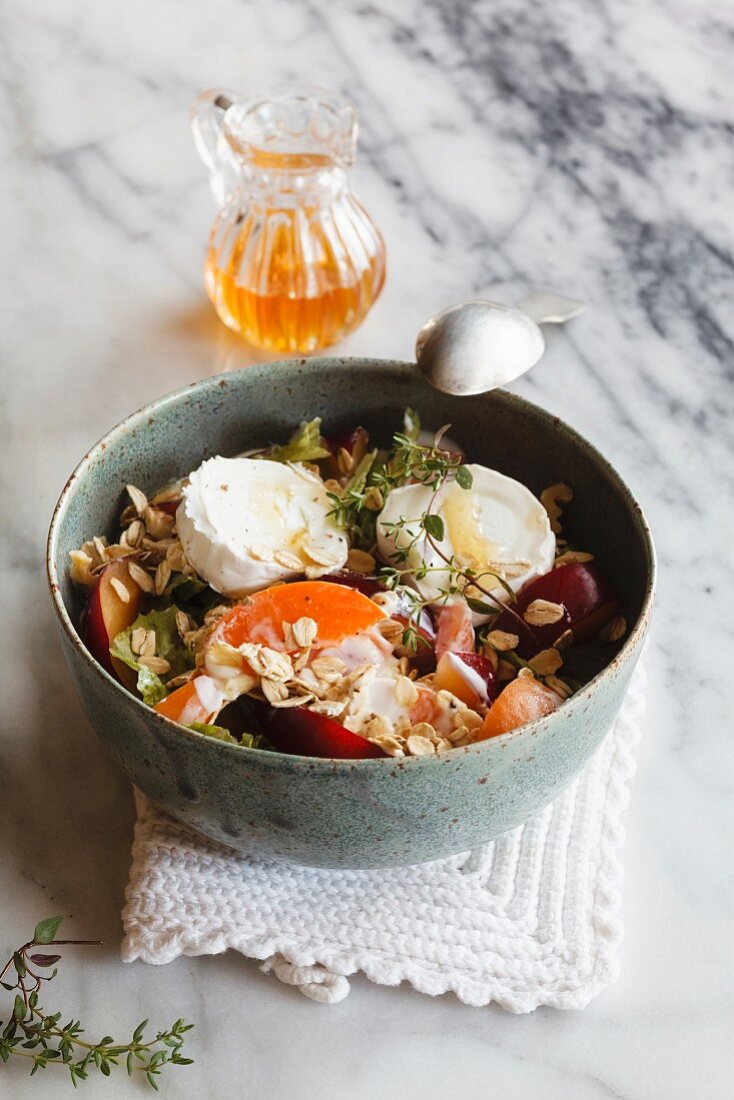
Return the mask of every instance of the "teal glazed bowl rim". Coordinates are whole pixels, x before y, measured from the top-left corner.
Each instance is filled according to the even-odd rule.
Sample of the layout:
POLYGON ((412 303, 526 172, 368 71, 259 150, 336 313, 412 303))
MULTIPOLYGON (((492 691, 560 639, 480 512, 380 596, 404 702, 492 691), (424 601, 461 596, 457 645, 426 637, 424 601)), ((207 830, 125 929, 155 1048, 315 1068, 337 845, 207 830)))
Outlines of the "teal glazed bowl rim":
MULTIPOLYGON (((109 674, 90 653, 66 609, 55 564, 57 536, 76 485, 110 445, 164 408, 179 401, 193 391, 224 389, 239 375, 257 376, 291 366, 312 364, 320 369, 340 371, 347 367, 362 371, 386 368, 416 377, 418 373, 415 364, 397 360, 353 357, 285 360, 242 368, 197 381, 154 400, 126 417, 101 437, 84 456, 69 477, 55 506, 48 534, 46 556, 47 578, 56 614, 63 629, 95 674, 114 692, 121 693, 131 706, 140 708, 149 720, 175 730, 182 737, 206 743, 222 753, 252 753, 260 758, 284 760, 281 753, 226 743, 180 725, 152 710, 109 674)), ((504 399, 552 424, 555 429, 567 434, 586 456, 616 482, 631 510, 636 514, 646 553, 646 588, 640 611, 623 644, 608 665, 583 686, 574 698, 592 698, 597 686, 611 676, 614 668, 646 629, 653 604, 656 580, 656 555, 650 530, 642 509, 626 483, 608 460, 590 443, 565 421, 518 395, 501 390, 504 399)), ((392 757, 351 760, 312 757, 288 754, 287 759, 292 763, 352 772, 356 769, 377 769, 395 765, 392 757)), ((504 734, 474 744, 453 749, 450 755, 491 753, 542 723, 543 719, 537 719, 504 734)), ((400 760, 402 767, 419 768, 432 766, 437 758, 433 756, 408 756, 400 760)))

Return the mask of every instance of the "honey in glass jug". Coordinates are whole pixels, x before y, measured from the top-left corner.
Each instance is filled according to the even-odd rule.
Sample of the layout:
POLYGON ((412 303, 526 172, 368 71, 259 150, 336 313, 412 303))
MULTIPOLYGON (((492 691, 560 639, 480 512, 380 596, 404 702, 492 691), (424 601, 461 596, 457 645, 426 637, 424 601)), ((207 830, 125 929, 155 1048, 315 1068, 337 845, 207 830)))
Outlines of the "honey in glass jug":
POLYGON ((192 126, 197 147, 208 169, 219 212, 212 228, 205 268, 205 285, 221 320, 256 346, 278 352, 310 352, 336 342, 360 324, 381 291, 385 275, 385 251, 380 232, 351 189, 348 170, 354 162, 358 123, 354 109, 319 89, 284 88, 248 100, 223 90, 210 90, 199 97, 192 107, 192 126))

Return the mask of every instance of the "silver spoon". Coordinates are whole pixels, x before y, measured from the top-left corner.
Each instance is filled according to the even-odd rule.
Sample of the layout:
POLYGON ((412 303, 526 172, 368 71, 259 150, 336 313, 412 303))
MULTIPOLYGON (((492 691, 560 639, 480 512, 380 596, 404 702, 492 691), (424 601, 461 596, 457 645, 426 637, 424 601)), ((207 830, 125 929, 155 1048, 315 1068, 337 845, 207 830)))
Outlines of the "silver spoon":
POLYGON ((508 383, 531 369, 544 353, 545 340, 539 325, 549 323, 560 324, 578 315, 584 308, 583 302, 534 290, 513 307, 487 300, 470 300, 451 307, 432 317, 420 330, 416 342, 416 358, 419 368, 432 386, 445 393, 460 396, 482 393, 508 383))

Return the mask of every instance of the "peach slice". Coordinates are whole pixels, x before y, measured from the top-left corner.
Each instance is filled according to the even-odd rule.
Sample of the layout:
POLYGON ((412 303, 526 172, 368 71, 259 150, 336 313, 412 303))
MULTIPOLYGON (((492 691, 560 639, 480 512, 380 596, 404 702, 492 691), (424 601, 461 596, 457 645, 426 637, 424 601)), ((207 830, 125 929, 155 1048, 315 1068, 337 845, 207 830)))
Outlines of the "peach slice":
POLYGON ((510 731, 528 722, 552 713, 559 705, 561 701, 557 695, 538 681, 530 677, 520 677, 507 685, 489 709, 476 740, 484 740, 510 731))
POLYGON ((129 627, 138 616, 142 593, 141 589, 130 576, 125 561, 118 560, 108 564, 100 574, 98 583, 91 593, 86 612, 85 639, 88 648, 97 661, 128 688, 134 689, 136 682, 136 673, 121 661, 111 656, 110 647, 116 635, 129 627), (120 595, 121 591, 127 592, 127 601, 120 595))

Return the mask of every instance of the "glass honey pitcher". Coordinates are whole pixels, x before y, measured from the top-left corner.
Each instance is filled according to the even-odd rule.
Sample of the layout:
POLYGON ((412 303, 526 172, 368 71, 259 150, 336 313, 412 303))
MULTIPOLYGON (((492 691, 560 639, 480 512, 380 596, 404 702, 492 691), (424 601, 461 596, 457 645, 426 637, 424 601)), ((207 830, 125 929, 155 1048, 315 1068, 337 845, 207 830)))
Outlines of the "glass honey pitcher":
POLYGON ((206 289, 222 321, 256 346, 278 352, 310 352, 337 342, 361 323, 382 289, 385 275, 385 248, 380 232, 351 189, 348 171, 355 159, 357 118, 351 107, 319 89, 285 88, 248 99, 218 89, 203 93, 192 106, 192 124, 196 145, 208 169, 219 211, 211 232, 205 267, 206 289))

